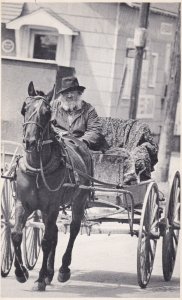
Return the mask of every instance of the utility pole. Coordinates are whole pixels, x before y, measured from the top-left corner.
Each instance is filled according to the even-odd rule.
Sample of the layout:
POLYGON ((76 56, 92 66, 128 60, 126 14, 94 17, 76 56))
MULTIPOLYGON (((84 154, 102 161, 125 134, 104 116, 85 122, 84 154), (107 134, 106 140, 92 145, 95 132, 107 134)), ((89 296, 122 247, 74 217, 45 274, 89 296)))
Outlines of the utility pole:
POLYGON ((136 51, 134 63, 134 67, 132 81, 132 86, 131 90, 130 103, 129 118, 134 119, 136 119, 137 110, 139 93, 140 85, 140 81, 142 68, 143 54, 146 42, 146 36, 148 24, 148 20, 150 4, 148 3, 141 3, 141 6, 139 20, 139 27, 135 29, 134 42, 136 49, 136 51))
POLYGON ((181 30, 180 32, 181 26, 181 8, 179 3, 178 15, 176 24, 176 28, 174 42, 172 50, 171 59, 169 79, 166 98, 165 101, 165 110, 164 112, 165 116, 164 121, 161 132, 159 145, 159 149, 158 160, 159 160, 157 168, 158 168, 158 180, 165 182, 168 180, 169 167, 172 149, 174 133, 175 120, 176 116, 176 112, 180 89, 181 69, 181 59, 180 42, 181 30))

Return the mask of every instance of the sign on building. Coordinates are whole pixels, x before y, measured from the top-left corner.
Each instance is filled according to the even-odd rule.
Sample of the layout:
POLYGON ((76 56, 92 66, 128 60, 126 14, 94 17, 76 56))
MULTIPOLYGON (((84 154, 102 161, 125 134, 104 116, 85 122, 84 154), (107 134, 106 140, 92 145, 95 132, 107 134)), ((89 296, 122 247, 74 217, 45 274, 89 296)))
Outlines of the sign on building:
POLYGON ((13 41, 9 39, 5 39, 2 43, 2 49, 4 52, 5 53, 10 53, 14 51, 15 45, 13 41))
POLYGON ((153 95, 144 94, 139 96, 138 106, 137 113, 137 118, 141 118, 141 119, 145 118, 150 119, 148 118, 153 118, 154 116, 155 100, 155 96, 153 95))

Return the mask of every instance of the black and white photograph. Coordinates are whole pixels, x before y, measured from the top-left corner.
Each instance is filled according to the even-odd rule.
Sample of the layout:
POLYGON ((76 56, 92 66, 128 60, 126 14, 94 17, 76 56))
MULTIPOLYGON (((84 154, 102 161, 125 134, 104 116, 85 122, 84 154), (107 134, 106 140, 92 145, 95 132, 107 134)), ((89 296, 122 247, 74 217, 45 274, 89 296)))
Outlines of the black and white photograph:
POLYGON ((43 298, 82 299, 167 298, 180 299, 180 254, 181 234, 180 181, 181 165, 180 149, 181 139, 180 109, 181 85, 181 1, 140 2, 96 1, 37 0, 24 2, 19 0, 1 0, 1 213, 1 299, 43 298))

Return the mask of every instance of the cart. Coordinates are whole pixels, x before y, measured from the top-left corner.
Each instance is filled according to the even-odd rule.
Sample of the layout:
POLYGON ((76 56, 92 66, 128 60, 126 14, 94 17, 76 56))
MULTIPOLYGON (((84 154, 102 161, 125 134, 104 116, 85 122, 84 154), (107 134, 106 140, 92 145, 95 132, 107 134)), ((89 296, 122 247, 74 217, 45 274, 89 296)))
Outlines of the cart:
MULTIPOLYGON (((79 188, 89 190, 91 194, 91 198, 88 202, 84 220, 81 227, 81 233, 85 232, 89 235, 95 232, 95 226, 105 222, 116 222, 121 223, 121 229, 116 233, 125 234, 138 237, 137 258, 137 273, 138 283, 141 288, 145 288, 149 282, 153 267, 156 250, 157 242, 162 237, 162 263, 164 280, 167 281, 171 280, 176 258, 180 229, 180 175, 178 171, 174 175, 169 198, 166 200, 159 190, 156 182, 152 179, 141 182, 139 177, 137 184, 124 186, 122 182, 122 166, 123 162, 121 158, 116 156, 111 161, 109 157, 98 152, 93 152, 93 158, 95 171, 91 186, 86 186, 80 185, 79 188), (122 224, 128 224, 128 228, 122 228, 122 224), (104 213, 101 213, 102 209, 104 213)), ((1 238, 2 242, 1 255, 1 276, 5 277, 9 274, 13 262, 14 254, 11 239, 11 231, 14 221, 14 202, 16 199, 16 162, 17 156, 21 155, 22 149, 21 145, 13 142, 3 141, 2 147, 3 168, 1 178, 2 182, 1 197, 1 238), (10 153, 5 151, 5 145, 15 146, 15 150, 10 153), (9 161, 5 163, 8 157, 9 161)), ((27 221, 23 234, 23 254, 25 263, 28 269, 32 270, 37 261, 44 229, 44 225, 41 221, 41 215, 39 211, 35 211, 27 221)), ((71 219, 69 213, 65 213, 60 209, 60 216, 58 224, 58 228, 65 233, 69 230, 69 226, 71 219)), ((64 186, 73 188, 75 184, 65 183, 64 186)))

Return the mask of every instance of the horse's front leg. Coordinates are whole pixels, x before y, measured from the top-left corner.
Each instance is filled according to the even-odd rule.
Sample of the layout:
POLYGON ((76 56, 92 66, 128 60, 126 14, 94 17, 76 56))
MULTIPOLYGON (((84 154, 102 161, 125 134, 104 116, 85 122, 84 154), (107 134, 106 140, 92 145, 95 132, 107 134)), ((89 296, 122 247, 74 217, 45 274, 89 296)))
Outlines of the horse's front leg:
POLYGON ((48 257, 47 268, 47 276, 45 280, 46 280, 46 284, 49 285, 51 282, 53 278, 54 274, 54 268, 55 254, 58 238, 58 228, 56 224, 55 223, 55 227, 53 233, 53 237, 51 245, 51 250, 48 257))
POLYGON ((22 231, 25 225, 26 221, 28 217, 32 212, 33 211, 26 210, 23 206, 22 204, 18 199, 15 204, 15 225, 12 231, 11 235, 14 248, 15 252, 15 260, 14 262, 16 279, 20 282, 23 283, 27 281, 29 276, 27 269, 23 265, 22 255, 21 251, 22 235, 22 231))
POLYGON ((79 232, 81 226, 81 222, 84 215, 84 209, 85 207, 83 199, 80 198, 75 201, 74 202, 72 206, 72 221, 70 225, 70 235, 67 247, 62 259, 62 265, 59 270, 58 277, 58 281, 62 282, 66 282, 70 278, 71 274, 69 267, 69 266, 71 263, 72 252, 75 240, 79 232))
POLYGON ((56 224, 56 223, 58 212, 56 211, 55 213, 43 214, 43 221, 45 225, 45 232, 42 240, 42 244, 43 258, 41 269, 39 273, 39 276, 35 283, 34 288, 34 290, 41 291, 45 291, 47 283, 49 285, 52 280, 54 273, 54 263, 55 251, 57 243, 57 234, 58 230, 56 224))

